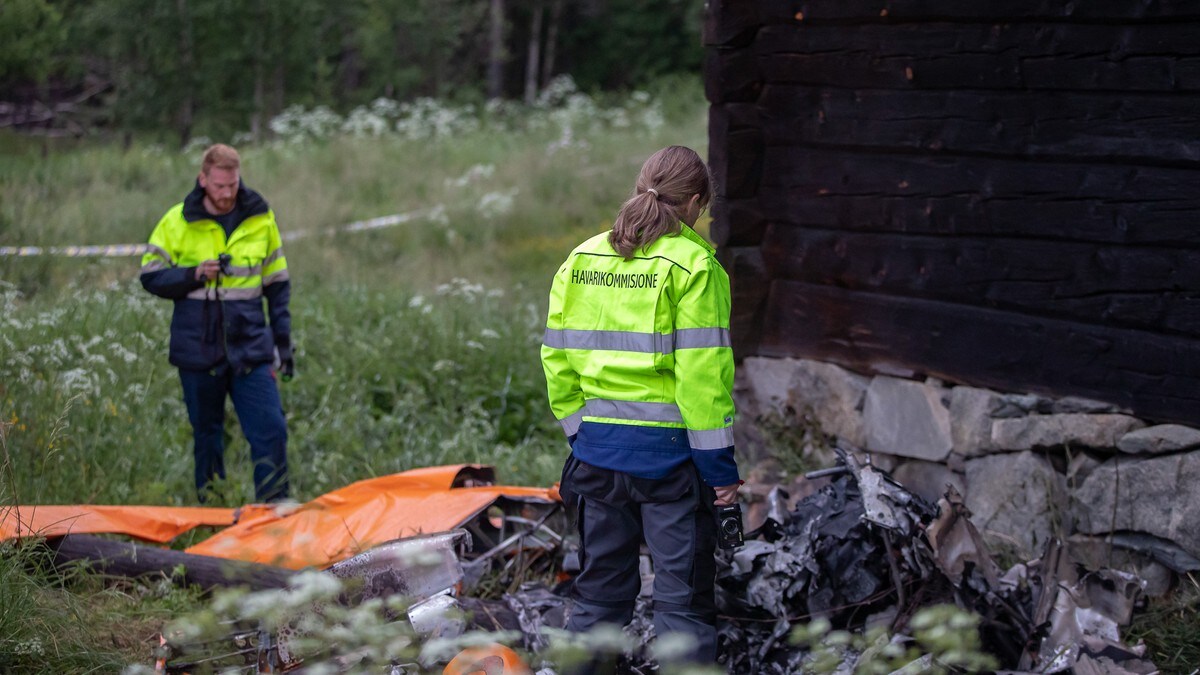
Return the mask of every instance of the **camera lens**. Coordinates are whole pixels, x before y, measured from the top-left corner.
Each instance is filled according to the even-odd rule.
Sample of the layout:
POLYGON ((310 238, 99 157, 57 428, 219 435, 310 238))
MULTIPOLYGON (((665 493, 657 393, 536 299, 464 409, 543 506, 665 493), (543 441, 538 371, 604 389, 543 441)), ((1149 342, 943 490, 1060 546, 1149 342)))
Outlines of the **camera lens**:
POLYGON ((737 534, 740 528, 737 520, 731 517, 721 521, 721 528, 722 532, 729 536, 733 536, 737 534))

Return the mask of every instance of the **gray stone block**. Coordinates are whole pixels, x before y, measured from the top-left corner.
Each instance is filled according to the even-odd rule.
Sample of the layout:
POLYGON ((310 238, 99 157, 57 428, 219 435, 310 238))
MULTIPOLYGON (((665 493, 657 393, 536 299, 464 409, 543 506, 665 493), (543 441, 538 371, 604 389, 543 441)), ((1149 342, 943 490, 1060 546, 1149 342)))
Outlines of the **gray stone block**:
POLYGON ((1118 449, 1128 454, 1162 454, 1200 448, 1200 430, 1181 425, 1169 424, 1148 427, 1136 430, 1126 434, 1117 442, 1118 449))
POLYGON ((1039 557, 1050 537, 1063 535, 1062 521, 1067 517, 1068 493, 1064 476, 1055 471, 1047 460, 1031 452, 997 454, 967 461, 965 502, 972 513, 971 519, 990 545, 1004 548, 1016 545, 1021 556, 1029 558, 1039 557))
POLYGON ((985 456, 991 448, 992 412, 1003 406, 1003 397, 994 391, 965 386, 958 386, 949 391, 949 412, 952 438, 954 450, 967 457, 985 456))
POLYGON ((892 477, 910 491, 935 504, 945 494, 947 484, 951 485, 960 494, 965 493, 965 478, 940 463, 909 459, 891 471, 892 477))
POLYGON ((935 461, 946 459, 953 447, 948 410, 942 402, 942 389, 922 383, 881 376, 873 378, 867 391, 863 415, 866 431, 866 446, 869 450, 907 457, 935 461))
POLYGON ((863 400, 869 382, 867 378, 832 364, 800 359, 778 359, 755 357, 745 359, 738 373, 745 394, 738 401, 747 400, 746 413, 752 416, 774 413, 785 417, 784 422, 801 421, 785 418, 789 410, 818 424, 823 433, 836 436, 858 447, 865 444, 862 415, 863 400))
POLYGON ((1031 415, 1026 417, 994 420, 992 427, 992 445, 995 449, 1012 451, 1069 446, 1093 448, 1115 448, 1118 440, 1130 431, 1143 427, 1144 423, 1136 418, 1118 414, 1051 414, 1047 415, 1031 415))
POLYGON ((1142 532, 1172 541, 1192 556, 1200 557, 1200 453, 1183 453, 1156 457, 1139 457, 1117 456, 1094 469, 1072 496, 1072 517, 1077 531, 1087 534, 1104 534, 1123 531, 1142 532))
POLYGON ((1080 397, 1069 396, 1053 401, 1050 412, 1055 413, 1128 413, 1118 405, 1096 400, 1080 397))

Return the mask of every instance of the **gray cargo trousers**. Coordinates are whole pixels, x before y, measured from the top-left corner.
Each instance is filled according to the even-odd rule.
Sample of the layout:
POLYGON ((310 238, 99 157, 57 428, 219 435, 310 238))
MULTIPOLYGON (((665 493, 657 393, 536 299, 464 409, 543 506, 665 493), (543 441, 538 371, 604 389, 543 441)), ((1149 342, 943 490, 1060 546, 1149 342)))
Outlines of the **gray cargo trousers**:
POLYGON ((580 537, 581 571, 574 581, 574 603, 566 628, 573 632, 586 632, 601 622, 623 626, 631 620, 640 588, 639 561, 640 544, 646 543, 653 565, 653 619, 656 635, 683 634, 693 638, 692 662, 713 663, 716 659, 716 609, 714 600, 716 531, 713 489, 702 482, 693 463, 689 460, 663 479, 646 479, 586 464, 571 455, 564 466, 560 490, 575 519, 580 537))

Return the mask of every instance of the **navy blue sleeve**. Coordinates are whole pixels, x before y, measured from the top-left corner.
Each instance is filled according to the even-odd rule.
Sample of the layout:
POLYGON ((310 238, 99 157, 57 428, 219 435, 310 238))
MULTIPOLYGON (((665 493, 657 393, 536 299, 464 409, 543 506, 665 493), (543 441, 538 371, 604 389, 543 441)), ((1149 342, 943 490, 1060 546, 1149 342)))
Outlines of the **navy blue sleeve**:
POLYGON ((692 459, 706 484, 713 487, 722 487, 738 483, 739 475, 734 453, 734 448, 731 446, 726 448, 715 450, 692 450, 692 459))
POLYGON ((194 278, 196 267, 166 267, 162 269, 141 273, 140 278, 141 283, 146 290, 155 295, 172 300, 185 298, 189 292, 202 287, 205 283, 194 278))
POLYGON ((268 307, 268 315, 276 346, 279 350, 281 358, 288 359, 292 354, 292 345, 290 337, 290 312, 289 308, 290 296, 290 280, 285 279, 270 284, 263 287, 263 292, 266 298, 268 307))

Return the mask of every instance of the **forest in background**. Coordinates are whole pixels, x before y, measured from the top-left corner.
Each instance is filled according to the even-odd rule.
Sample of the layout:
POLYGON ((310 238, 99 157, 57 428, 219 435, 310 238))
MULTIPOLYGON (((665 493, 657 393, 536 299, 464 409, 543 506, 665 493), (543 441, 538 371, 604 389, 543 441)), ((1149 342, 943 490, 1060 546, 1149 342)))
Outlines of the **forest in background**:
POLYGON ((0 127, 45 137, 118 137, 128 143, 136 136, 186 145, 195 136, 229 139, 235 132, 256 141, 270 134, 268 122, 291 106, 327 106, 338 112, 381 98, 404 101, 422 97, 465 103, 512 98, 531 103, 556 75, 569 74, 583 91, 625 90, 667 74, 699 71, 704 53, 700 40, 703 0, 468 0, 99 0, 83 3, 54 0, 4 0, 0 14, 0 127))

